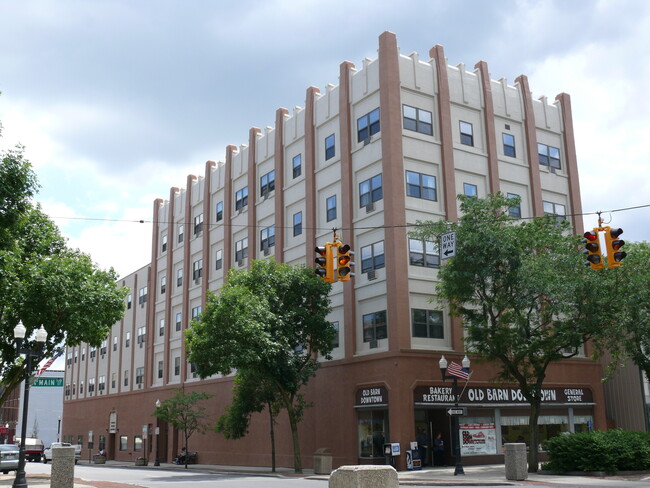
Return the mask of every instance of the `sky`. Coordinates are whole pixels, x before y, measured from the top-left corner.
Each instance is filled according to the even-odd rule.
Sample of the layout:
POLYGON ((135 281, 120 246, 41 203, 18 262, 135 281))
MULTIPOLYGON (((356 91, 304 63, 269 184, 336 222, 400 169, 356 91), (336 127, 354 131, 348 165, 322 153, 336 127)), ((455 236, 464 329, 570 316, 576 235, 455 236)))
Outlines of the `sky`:
POLYGON ((492 79, 505 78, 511 85, 519 74, 527 74, 534 99, 546 95, 551 102, 562 91, 571 94, 583 209, 586 229, 597 225, 596 211, 602 211, 604 224, 622 228, 627 241, 650 240, 650 146, 644 139, 650 132, 650 99, 647 88, 650 77, 650 3, 642 0, 581 1, 433 0, 370 1, 362 0, 240 0, 236 2, 212 0, 2 0, 0 6, 0 118, 3 128, 0 149, 22 144, 37 173, 41 187, 37 199, 73 246, 89 254, 103 268, 113 267, 122 277, 148 264, 151 256, 151 221, 154 198, 168 198, 170 186, 184 187, 188 174, 203 175, 206 160, 224 161, 226 145, 247 143, 249 128, 274 125, 276 108, 304 106, 306 87, 313 85, 324 91, 327 83, 338 84, 339 63, 348 60, 361 67, 364 57, 377 58, 378 36, 385 30, 395 32, 402 55, 418 52, 425 61, 432 46, 443 44, 449 65, 465 64, 470 71, 479 60, 487 61, 492 79))

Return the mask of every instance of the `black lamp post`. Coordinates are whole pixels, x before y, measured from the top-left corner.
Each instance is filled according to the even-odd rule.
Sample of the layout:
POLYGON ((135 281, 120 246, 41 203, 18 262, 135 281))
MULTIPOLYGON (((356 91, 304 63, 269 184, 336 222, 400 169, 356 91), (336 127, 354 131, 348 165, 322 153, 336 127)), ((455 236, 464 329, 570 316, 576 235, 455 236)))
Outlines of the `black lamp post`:
MULTIPOLYGON (((465 475, 461 458, 461 446, 459 422, 458 415, 452 415, 452 430, 456 433, 452 435, 454 454, 456 461, 456 463, 454 475, 465 475)), ((458 379, 456 376, 446 375, 448 363, 446 359, 442 356, 439 362, 443 382, 448 379, 453 380, 453 385, 454 403, 455 407, 459 407, 458 379)), ((462 361, 462 367, 466 369, 470 368, 470 360, 466 355, 462 361)))
MULTIPOLYGON (((154 466, 160 466, 159 455, 159 419, 160 418, 156 417, 156 454, 154 466)), ((157 399, 155 403, 157 409, 160 407, 161 403, 159 399, 157 399)))
POLYGON ((16 348, 19 354, 25 354, 26 363, 24 375, 24 390, 22 420, 21 431, 21 439, 19 451, 19 464, 15 479, 13 483, 13 488, 20 488, 27 487, 25 468, 25 451, 29 393, 29 379, 31 375, 33 366, 37 365, 41 357, 41 352, 44 344, 47 338, 47 333, 42 324, 36 334, 36 349, 21 348, 26 334, 26 329, 21 321, 14 329, 14 336, 16 344, 16 348))

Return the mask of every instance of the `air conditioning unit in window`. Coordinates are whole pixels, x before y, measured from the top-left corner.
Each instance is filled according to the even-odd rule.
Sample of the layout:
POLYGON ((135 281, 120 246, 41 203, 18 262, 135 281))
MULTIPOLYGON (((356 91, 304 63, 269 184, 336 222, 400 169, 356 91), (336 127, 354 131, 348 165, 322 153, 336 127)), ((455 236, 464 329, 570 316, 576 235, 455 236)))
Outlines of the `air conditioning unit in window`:
POLYGON ((243 265, 243 260, 240 260, 237 262, 239 267, 242 267, 243 265))
POLYGON ((374 203, 369 203, 371 204, 366 205, 366 213, 370 213, 374 211, 375 209, 374 203))
POLYGON ((263 200, 266 201, 268 198, 269 194, 267 193, 266 192, 263 196, 263 200))
POLYGON ((375 280, 376 278, 376 273, 374 269, 373 270, 369 270, 367 273, 367 276, 368 280, 375 280))
POLYGON ((375 339, 369 341, 369 348, 372 349, 378 348, 378 341, 375 339))
POLYGON ((554 167, 549 166, 549 169, 550 173, 555 174, 557 173, 557 169, 554 167))
POLYGON ((142 340, 139 344, 139 347, 142 348, 143 347, 143 343, 142 340))
POLYGON ((363 140, 363 145, 365 146, 371 143, 372 139, 372 136, 371 136, 367 137, 367 138, 363 140))
POLYGON ((270 255, 270 251, 269 248, 265 248, 264 251, 264 256, 268 256, 270 255))
POLYGON ((138 389, 142 389, 142 385, 140 382, 138 385, 138 389))
POLYGON ((194 283, 198 285, 200 282, 200 278, 196 278, 194 281, 194 283))

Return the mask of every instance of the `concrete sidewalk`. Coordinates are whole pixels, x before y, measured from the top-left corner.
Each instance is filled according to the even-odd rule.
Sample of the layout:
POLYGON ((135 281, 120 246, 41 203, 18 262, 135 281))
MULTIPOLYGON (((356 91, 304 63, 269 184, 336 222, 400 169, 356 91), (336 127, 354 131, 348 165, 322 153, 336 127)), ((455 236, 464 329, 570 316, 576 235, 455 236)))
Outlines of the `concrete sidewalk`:
MULTIPOLYGON (((633 475, 605 476, 581 476, 536 474, 529 474, 526 481, 513 481, 505 479, 505 468, 503 464, 497 465, 471 466, 464 467, 465 476, 454 476, 454 467, 428 468, 418 471, 398 471, 400 485, 409 486, 473 486, 478 485, 507 486, 531 484, 560 485, 566 484, 590 486, 597 478, 599 485, 619 483, 623 480, 637 481, 645 479, 650 482, 650 473, 637 473, 633 475)), ((312 470, 307 470, 302 474, 295 474, 292 468, 280 467, 273 474, 269 467, 230 466, 194 464, 187 467, 190 472, 205 472, 255 476, 294 477, 327 480, 329 475, 315 475, 312 470)), ((158 468, 151 463, 147 466, 137 467, 131 462, 107 461, 106 465, 97 465, 97 467, 116 467, 168 471, 185 471, 185 466, 163 463, 158 468)), ((134 485, 117 483, 109 481, 88 481, 76 478, 74 488, 134 488, 134 485)), ((50 475, 27 475, 28 486, 34 488, 45 488, 50 486, 50 475)), ((12 485, 16 474, 12 473, 7 475, 0 475, 0 487, 12 485)), ((85 461, 80 461, 79 465, 96 466, 85 461)))

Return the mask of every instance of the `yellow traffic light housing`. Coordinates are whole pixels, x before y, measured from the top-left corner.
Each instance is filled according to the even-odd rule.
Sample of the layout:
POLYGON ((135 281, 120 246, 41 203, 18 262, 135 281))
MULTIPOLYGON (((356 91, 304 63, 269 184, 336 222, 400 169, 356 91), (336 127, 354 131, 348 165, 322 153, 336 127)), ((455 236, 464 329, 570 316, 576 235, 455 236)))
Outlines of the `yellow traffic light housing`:
POLYGON ((336 281, 349 281, 353 275, 351 267, 355 264, 352 260, 353 253, 349 244, 343 244, 338 241, 335 245, 337 249, 336 266, 336 281))
POLYGON ((327 242, 325 246, 319 246, 314 249, 317 255, 315 262, 318 266, 315 270, 315 274, 321 278, 324 281, 328 283, 332 283, 336 281, 334 275, 333 248, 335 244, 327 242))
POLYGON ((595 228, 591 231, 584 232, 583 244, 585 244, 585 250, 583 251, 586 256, 587 261, 585 264, 589 266, 593 269, 603 269, 604 266, 600 244, 599 233, 600 228, 595 228))
POLYGON ((605 227, 605 240, 608 260, 607 267, 612 268, 618 267, 621 265, 621 261, 627 256, 627 253, 621 250, 622 247, 625 243, 625 241, 618 238, 623 232, 623 230, 619 228, 615 228, 605 227))

